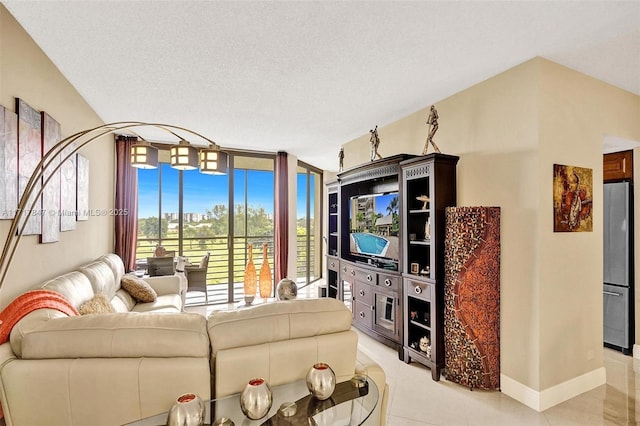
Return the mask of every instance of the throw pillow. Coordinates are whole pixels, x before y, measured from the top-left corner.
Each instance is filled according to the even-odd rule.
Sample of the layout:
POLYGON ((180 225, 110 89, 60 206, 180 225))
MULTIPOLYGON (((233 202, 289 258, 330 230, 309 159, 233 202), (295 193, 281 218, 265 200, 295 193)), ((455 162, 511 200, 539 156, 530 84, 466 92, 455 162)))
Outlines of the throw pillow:
POLYGON ((101 294, 96 294, 95 296, 87 301, 80 305, 78 312, 82 315, 92 314, 109 313, 114 313, 115 310, 105 295, 101 294))
POLYGON ((132 275, 124 275, 121 280, 121 284, 122 288, 126 291, 135 299, 140 302, 154 302, 157 298, 157 294, 153 288, 147 283, 143 280, 132 275))

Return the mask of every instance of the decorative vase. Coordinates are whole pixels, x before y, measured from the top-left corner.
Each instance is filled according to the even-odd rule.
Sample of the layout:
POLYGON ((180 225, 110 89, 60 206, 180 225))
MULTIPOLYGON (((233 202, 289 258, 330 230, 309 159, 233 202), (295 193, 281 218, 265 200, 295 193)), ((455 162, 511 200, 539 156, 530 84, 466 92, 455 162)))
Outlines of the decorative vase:
POLYGON ((256 378, 251 380, 250 380, 241 393, 240 400, 241 409, 245 416, 252 420, 257 420, 262 418, 267 415, 272 405, 272 393, 269 385, 263 378, 256 378))
POLYGON ((168 426, 200 426, 204 424, 205 405, 202 399, 195 394, 190 393, 179 396, 169 411, 167 423, 168 426))
POLYGON ((287 278, 284 278, 277 284, 276 289, 276 296, 277 300, 289 300, 297 298, 297 286, 295 282, 287 278))
POLYGON ((267 243, 263 243, 263 262, 260 270, 259 279, 259 291, 261 299, 266 299, 271 296, 272 288, 272 279, 270 266, 268 262, 267 255, 267 243))
POLYGON ((306 377, 307 388, 314 397, 320 400, 325 400, 331 397, 335 389, 336 383, 336 377, 334 372, 328 364, 321 362, 313 365, 307 374, 306 377))
POLYGON ((249 305, 253 302, 256 292, 256 270, 252 258, 253 245, 250 242, 248 245, 248 260, 245 271, 244 276, 244 299, 246 304, 249 305))

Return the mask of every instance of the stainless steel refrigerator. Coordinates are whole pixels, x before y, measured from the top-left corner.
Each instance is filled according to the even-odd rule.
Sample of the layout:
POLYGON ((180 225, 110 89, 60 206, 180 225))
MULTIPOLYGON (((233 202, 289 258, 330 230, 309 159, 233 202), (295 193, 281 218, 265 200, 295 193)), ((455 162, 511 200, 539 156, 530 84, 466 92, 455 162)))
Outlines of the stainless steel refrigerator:
POLYGON ((629 182, 604 183, 604 275, 603 280, 604 326, 604 345, 620 350, 627 355, 631 352, 634 342, 633 271, 633 225, 632 212, 633 206, 632 187, 629 182))

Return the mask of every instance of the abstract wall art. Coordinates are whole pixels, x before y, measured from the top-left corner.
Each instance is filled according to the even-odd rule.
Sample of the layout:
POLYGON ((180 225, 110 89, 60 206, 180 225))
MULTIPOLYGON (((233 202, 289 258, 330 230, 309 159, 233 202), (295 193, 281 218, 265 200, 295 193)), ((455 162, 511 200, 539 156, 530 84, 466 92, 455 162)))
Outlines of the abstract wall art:
MULTIPOLYGON (((60 223, 60 228, 61 232, 74 230, 76 226, 76 194, 77 188, 76 167, 76 154, 72 154, 66 161, 62 163, 60 170, 61 186, 61 197, 60 206, 61 210, 60 223)), ((61 152, 61 159, 67 158, 76 146, 70 145, 61 152)))
POLYGON ((77 207, 77 221, 86 221, 89 217, 89 160, 85 157, 77 153, 76 161, 77 167, 77 199, 76 203, 77 207))
POLYGON ((445 268, 445 301, 444 324, 445 348, 445 366, 447 380, 461 384, 470 388, 487 389, 499 389, 500 382, 500 207, 451 207, 446 209, 445 268))
MULTIPOLYGON (((30 106, 20 98, 16 98, 16 109, 18 116, 18 198, 20 198, 24 192, 30 177, 35 170, 42 156, 42 140, 41 135, 42 121, 41 114, 30 106)), ((36 195, 38 192, 37 187, 32 196, 28 201, 24 208, 28 210, 25 214, 26 223, 24 228, 23 235, 36 235, 41 233, 41 216, 42 208, 41 197, 36 195)))
POLYGON ((593 177, 592 169, 580 167, 554 164, 553 177, 554 232, 592 232, 593 228, 592 204, 593 202, 593 177))
MULTIPOLYGON (((41 218, 42 224, 41 243, 49 243, 59 241, 60 224, 60 213, 61 189, 60 172, 59 170, 52 174, 48 173, 43 175, 43 183, 46 182, 42 195, 42 213, 41 218)), ((58 142, 61 140, 61 133, 60 124, 45 112, 42 112, 42 149, 43 157, 58 142)), ((57 156, 51 159, 51 165, 50 169, 60 164, 60 156, 57 156)))
POLYGON ((17 150, 17 114, 0 106, 0 219, 13 219, 17 206, 18 197, 17 172, 18 161, 17 150))

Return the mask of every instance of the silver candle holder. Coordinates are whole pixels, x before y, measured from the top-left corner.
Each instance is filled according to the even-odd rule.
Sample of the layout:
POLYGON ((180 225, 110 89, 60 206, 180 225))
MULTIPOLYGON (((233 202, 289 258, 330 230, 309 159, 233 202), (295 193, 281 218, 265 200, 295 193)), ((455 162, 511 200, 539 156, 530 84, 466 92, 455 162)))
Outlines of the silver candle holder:
POLYGON ((307 374, 306 381, 308 389, 314 397, 320 400, 326 400, 333 394, 336 384, 336 377, 334 372, 327 363, 320 362, 313 365, 307 374))
POLYGON ((272 405, 272 392, 268 383, 263 378, 255 378, 250 380, 241 393, 240 400, 241 409, 244 415, 253 420, 257 420, 262 418, 267 415, 272 405))

